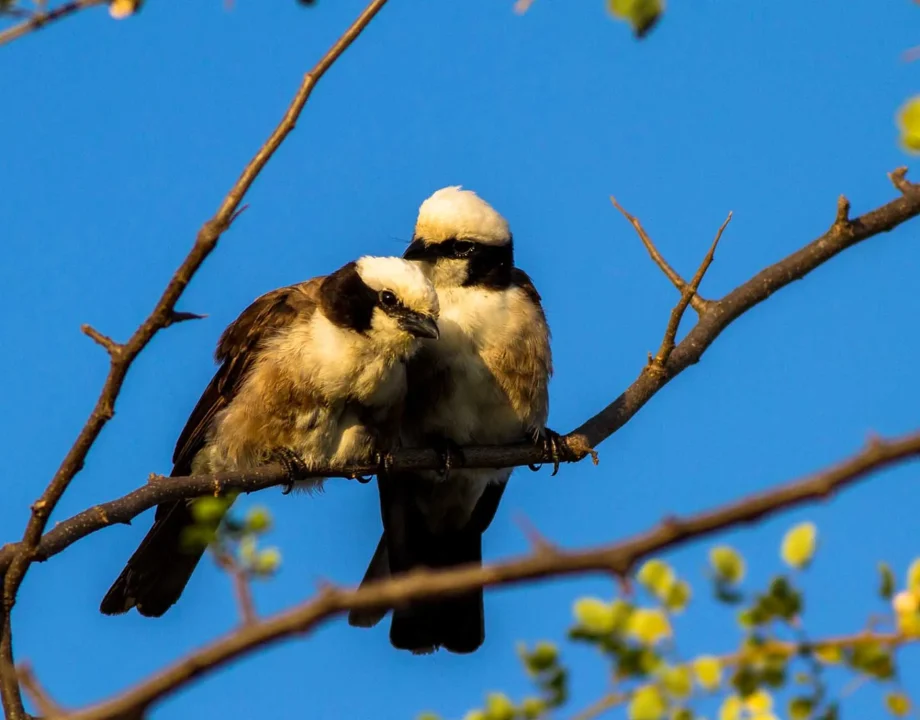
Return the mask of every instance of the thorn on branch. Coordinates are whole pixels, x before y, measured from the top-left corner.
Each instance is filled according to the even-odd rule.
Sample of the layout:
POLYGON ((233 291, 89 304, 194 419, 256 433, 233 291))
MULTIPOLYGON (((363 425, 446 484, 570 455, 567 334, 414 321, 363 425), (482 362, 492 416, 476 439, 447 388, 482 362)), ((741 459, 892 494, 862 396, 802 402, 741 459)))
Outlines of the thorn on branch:
POLYGON ((665 365, 674 349, 676 336, 683 315, 695 294, 705 274, 713 262, 715 252, 725 229, 733 217, 733 213, 729 212, 727 217, 718 230, 714 239, 707 253, 691 281, 682 292, 681 298, 671 313, 662 343, 656 355, 647 369, 654 373, 662 373, 665 365))
MULTIPOLYGON (((609 197, 614 206, 627 220, 634 228, 652 259, 681 294, 685 292, 687 284, 679 274, 671 267, 658 250, 645 230, 640 221, 621 206, 614 196, 609 197)), ((690 304, 698 314, 702 314, 711 306, 711 302, 694 293, 690 300, 690 304)))
POLYGON ((235 222, 237 218, 241 215, 247 210, 249 206, 248 204, 245 204, 232 213, 227 223, 227 229, 235 222))
POLYGON ((170 310, 163 328, 176 324, 192 320, 203 319, 209 317, 205 314, 197 314, 195 313, 170 310))
POLYGON ((106 350, 113 360, 121 353, 123 346, 97 330, 88 324, 82 324, 81 331, 87 336, 106 350))
POLYGON ((850 202, 844 195, 840 195, 837 202, 837 211, 834 223, 834 227, 838 229, 847 229, 850 225, 850 220, 849 216, 850 208, 850 202))
POLYGON ((910 193, 914 190, 914 184, 907 180, 906 177, 908 169, 905 165, 896 169, 887 175, 893 184, 902 194, 906 195, 910 193))
POLYGON ((535 554, 557 553, 557 546, 544 537, 523 513, 516 513, 514 519, 531 546, 535 554))

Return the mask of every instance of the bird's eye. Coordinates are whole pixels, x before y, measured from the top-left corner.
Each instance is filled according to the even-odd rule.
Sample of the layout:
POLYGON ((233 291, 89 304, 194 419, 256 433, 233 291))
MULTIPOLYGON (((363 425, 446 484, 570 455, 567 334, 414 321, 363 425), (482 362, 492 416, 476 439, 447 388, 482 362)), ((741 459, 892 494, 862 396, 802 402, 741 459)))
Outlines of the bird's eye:
POLYGON ((397 304, 397 300, 396 295, 392 292, 388 290, 385 290, 380 293, 380 301, 383 306, 388 307, 392 307, 397 304))
POLYGON ((469 255, 473 251, 474 247, 474 243, 469 241, 456 241, 454 244, 454 250, 457 256, 464 256, 469 255))

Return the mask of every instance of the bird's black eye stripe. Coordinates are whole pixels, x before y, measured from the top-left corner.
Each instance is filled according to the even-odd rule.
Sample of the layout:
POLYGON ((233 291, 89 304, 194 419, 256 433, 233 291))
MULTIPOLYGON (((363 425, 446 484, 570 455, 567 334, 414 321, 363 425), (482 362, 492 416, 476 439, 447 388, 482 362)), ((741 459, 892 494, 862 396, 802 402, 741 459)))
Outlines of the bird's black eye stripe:
POLYGON ((384 290, 380 292, 380 303, 385 307, 392 307, 396 306, 398 301, 396 295, 392 292, 388 290, 384 290))
POLYGON ((475 241, 456 239, 450 239, 436 243, 427 243, 422 239, 415 239, 404 254, 404 258, 418 260, 433 260, 438 258, 451 259, 468 258, 477 254, 484 247, 475 241))

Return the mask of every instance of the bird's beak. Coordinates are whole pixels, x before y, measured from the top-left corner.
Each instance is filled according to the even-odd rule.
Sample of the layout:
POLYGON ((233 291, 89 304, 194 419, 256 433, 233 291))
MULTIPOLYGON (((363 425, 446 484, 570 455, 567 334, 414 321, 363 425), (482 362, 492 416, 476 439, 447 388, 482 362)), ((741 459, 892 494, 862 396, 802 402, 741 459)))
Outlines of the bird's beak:
POLYGON ((431 250, 423 240, 414 240, 407 248, 403 255, 403 259, 408 260, 420 260, 429 259, 431 254, 431 250))
POLYGON ((417 337, 435 339, 439 339, 439 331, 437 323, 434 317, 417 313, 407 313, 399 318, 399 324, 402 329, 417 337))

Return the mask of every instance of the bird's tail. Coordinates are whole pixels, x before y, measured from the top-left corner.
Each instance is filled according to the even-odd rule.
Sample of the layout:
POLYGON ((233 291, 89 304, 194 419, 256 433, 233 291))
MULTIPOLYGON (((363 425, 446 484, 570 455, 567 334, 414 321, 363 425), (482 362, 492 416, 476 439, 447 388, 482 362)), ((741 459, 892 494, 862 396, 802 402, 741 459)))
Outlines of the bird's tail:
MULTIPOLYGON (((390 569, 385 536, 381 536, 380 540, 360 585, 362 588, 371 582, 389 577, 390 569)), ((370 628, 376 625, 385 616, 387 611, 375 609, 369 610, 360 610, 354 609, 349 612, 348 621, 350 626, 370 628)))
MULTIPOLYGON (((481 646, 485 637, 483 590, 478 588, 458 595, 433 600, 416 602, 394 610, 390 630, 390 640, 394 647, 421 654, 431 652, 440 647, 455 653, 472 653, 481 646)), ((482 565, 481 533, 471 529, 436 536, 424 529, 425 538, 419 537, 421 528, 416 524, 412 546, 419 552, 419 564, 435 569, 471 564, 482 565)))
POLYGON ((135 606, 141 615, 158 618, 177 602, 202 556, 205 548, 190 547, 183 537, 185 530, 195 524, 190 505, 185 500, 158 507, 154 524, 101 602, 100 611, 107 615, 123 614, 135 606))

